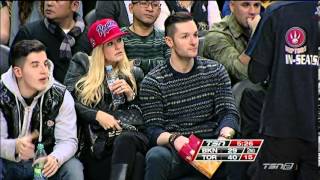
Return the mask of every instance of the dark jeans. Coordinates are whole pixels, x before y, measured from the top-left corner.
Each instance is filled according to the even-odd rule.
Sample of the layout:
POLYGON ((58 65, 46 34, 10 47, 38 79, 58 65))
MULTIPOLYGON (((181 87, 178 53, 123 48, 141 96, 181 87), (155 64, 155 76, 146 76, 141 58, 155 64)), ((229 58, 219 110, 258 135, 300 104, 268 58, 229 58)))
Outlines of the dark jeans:
POLYGON ((0 180, 3 180, 4 178, 4 166, 3 161, 0 157, 0 180))
POLYGON ((144 173, 144 169, 145 163, 144 156, 147 150, 147 140, 145 136, 141 133, 133 132, 132 133, 128 132, 122 132, 119 136, 115 138, 112 149, 109 155, 101 159, 96 159, 98 158, 93 157, 89 150, 88 153, 82 153, 85 154, 82 159, 85 167, 85 173, 86 179, 90 180, 103 179, 108 179, 110 175, 111 166, 114 164, 128 164, 128 168, 127 172, 128 176, 131 180, 139 180, 143 179, 144 173))
MULTIPOLYGON (((163 146, 155 146, 148 151, 146 157, 146 169, 145 180, 165 180, 169 179, 182 180, 208 180, 208 178, 203 175, 199 172, 193 167, 187 163, 181 158, 179 156, 173 149, 163 146)), ((211 179, 218 180, 226 180, 226 176, 224 173, 224 165, 221 165, 217 171, 211 179)))
MULTIPOLYGON (((3 167, 2 172, 4 176, 4 180, 32 180, 33 178, 33 174, 32 161, 27 161, 15 162, 2 159, 2 161, 3 167)), ((84 179, 83 174, 83 167, 80 161, 75 158, 72 158, 66 162, 61 166, 56 174, 50 178, 48 179, 51 180, 82 180, 84 179)))

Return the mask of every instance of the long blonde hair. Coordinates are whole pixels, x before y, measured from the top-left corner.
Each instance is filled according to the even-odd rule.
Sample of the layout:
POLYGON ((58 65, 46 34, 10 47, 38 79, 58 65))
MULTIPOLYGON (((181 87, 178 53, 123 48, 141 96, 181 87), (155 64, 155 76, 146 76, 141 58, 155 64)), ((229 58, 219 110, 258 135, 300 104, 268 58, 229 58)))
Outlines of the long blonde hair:
MULTIPOLYGON (((105 69, 104 71, 105 63, 105 58, 103 49, 103 45, 99 45, 93 49, 92 54, 89 58, 89 69, 87 73, 76 83, 75 87, 78 100, 85 105, 92 107, 97 105, 101 100, 104 95, 105 87, 104 83, 105 75, 105 69)), ((137 90, 136 82, 132 71, 133 67, 133 63, 128 61, 128 59, 125 53, 124 58, 116 64, 113 68, 113 72, 126 77, 130 81, 129 84, 131 84, 135 94, 137 90)))

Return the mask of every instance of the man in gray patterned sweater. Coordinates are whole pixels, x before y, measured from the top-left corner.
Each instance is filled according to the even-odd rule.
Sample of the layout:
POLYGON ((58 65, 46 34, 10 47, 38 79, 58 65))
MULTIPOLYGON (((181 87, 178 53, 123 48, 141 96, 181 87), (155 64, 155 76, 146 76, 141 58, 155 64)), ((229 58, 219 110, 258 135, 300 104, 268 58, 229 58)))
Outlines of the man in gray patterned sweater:
MULTIPOLYGON (((141 105, 147 129, 147 133, 153 148, 149 150, 146 156, 146 170, 145 179, 173 179, 185 176, 190 176, 194 179, 201 179, 206 178, 191 166, 183 161, 177 154, 181 147, 188 142, 188 136, 192 133, 202 138, 231 138, 239 128, 238 123, 239 116, 234 101, 231 91, 231 83, 225 68, 220 64, 216 62, 197 57, 198 43, 198 34, 197 27, 193 19, 189 14, 183 13, 177 13, 168 17, 165 23, 165 40, 172 52, 170 60, 154 69, 146 76, 141 85, 140 94, 141 105)), ((213 177, 215 180, 222 176, 220 167, 218 171, 213 177)))

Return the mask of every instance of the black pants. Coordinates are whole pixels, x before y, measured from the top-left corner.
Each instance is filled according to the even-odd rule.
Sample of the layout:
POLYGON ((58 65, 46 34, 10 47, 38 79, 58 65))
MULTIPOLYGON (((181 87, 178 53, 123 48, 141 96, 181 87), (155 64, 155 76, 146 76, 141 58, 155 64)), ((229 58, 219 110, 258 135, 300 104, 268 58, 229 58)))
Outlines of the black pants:
POLYGON ((112 149, 112 151, 109 155, 102 159, 97 159, 91 155, 88 149, 88 153, 81 153, 86 155, 81 158, 84 166, 85 179, 92 180, 105 180, 109 179, 112 164, 128 164, 128 176, 132 180, 139 180, 143 179, 144 174, 145 162, 145 154, 147 150, 147 140, 145 136, 141 133, 135 132, 122 132, 119 136, 115 138, 112 149))
POLYGON ((254 165, 250 167, 249 172, 252 176, 251 180, 318 180, 319 174, 317 167, 317 142, 308 142, 303 140, 292 138, 279 138, 267 136, 264 136, 264 142, 254 165))
POLYGON ((263 104, 265 97, 265 92, 262 90, 258 90, 247 88, 243 91, 243 92, 240 104, 241 125, 241 138, 249 138, 247 139, 254 138, 259 138, 261 137, 259 133, 260 121, 260 115, 262 110, 263 104))
MULTIPOLYGON (((265 93, 263 90, 258 90, 250 88, 244 89, 240 103, 241 127, 241 133, 235 138, 248 139, 258 139, 262 137, 259 133, 260 119, 260 114, 262 109, 265 93)), ((239 163, 229 163, 229 180, 246 180, 250 179, 251 174, 247 174, 247 169, 253 164, 250 162, 243 162, 239 163)))

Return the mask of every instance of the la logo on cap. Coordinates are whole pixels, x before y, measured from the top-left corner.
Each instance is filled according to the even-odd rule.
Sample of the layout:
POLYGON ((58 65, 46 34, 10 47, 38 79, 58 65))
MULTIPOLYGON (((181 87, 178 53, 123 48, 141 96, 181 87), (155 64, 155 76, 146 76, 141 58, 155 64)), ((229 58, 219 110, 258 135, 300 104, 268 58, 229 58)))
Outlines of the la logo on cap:
POLYGON ((117 28, 117 23, 116 25, 115 21, 108 21, 107 23, 103 25, 101 24, 97 25, 96 30, 98 33, 100 37, 105 36, 114 28, 117 28))

